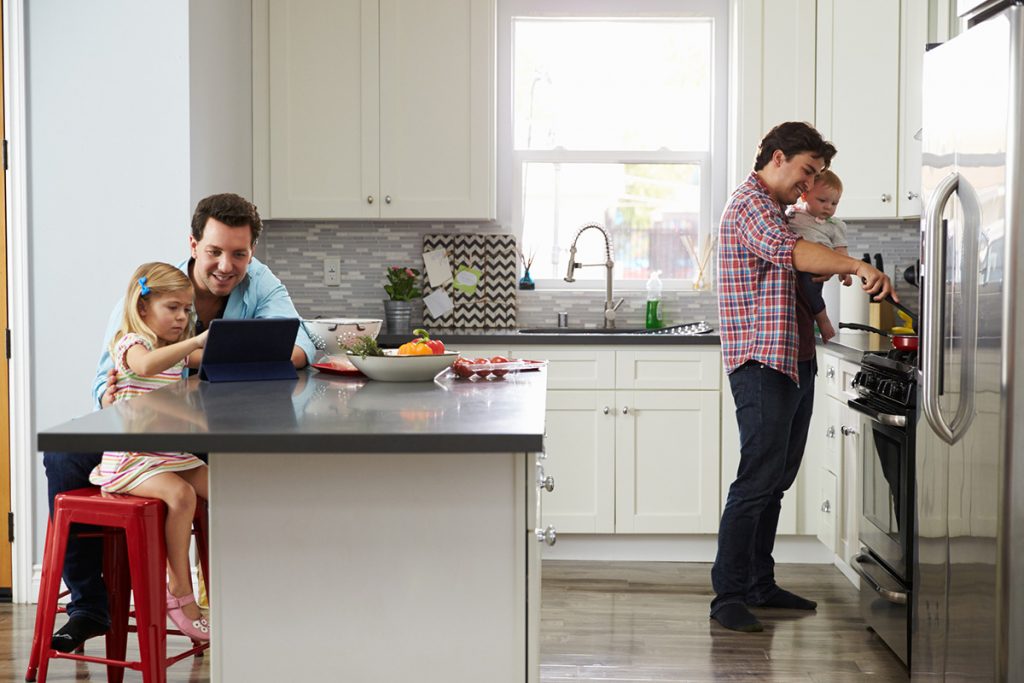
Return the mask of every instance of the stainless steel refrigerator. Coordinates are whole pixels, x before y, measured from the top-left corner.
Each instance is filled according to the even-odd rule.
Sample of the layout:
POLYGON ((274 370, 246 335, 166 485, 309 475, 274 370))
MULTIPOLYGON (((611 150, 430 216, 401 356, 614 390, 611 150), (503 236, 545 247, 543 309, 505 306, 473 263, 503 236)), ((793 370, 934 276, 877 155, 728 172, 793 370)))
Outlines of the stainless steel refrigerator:
POLYGON ((924 63, 922 195, 926 206, 922 222, 922 305, 919 406, 916 446, 916 554, 912 603, 911 670, 913 680, 1024 681, 1024 238, 1024 7, 1016 3, 962 0, 960 5, 973 5, 970 27, 960 35, 926 53, 924 63))

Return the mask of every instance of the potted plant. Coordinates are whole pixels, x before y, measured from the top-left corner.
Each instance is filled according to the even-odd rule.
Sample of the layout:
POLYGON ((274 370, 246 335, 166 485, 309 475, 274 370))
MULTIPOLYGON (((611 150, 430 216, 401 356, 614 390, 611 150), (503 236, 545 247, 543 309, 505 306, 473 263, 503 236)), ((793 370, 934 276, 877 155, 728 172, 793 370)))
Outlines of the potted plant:
POLYGON ((384 300, 385 320, 389 333, 402 333, 411 331, 411 323, 412 301, 422 295, 419 285, 420 270, 413 268, 398 266, 389 266, 386 272, 387 282, 384 288, 389 298, 384 300))

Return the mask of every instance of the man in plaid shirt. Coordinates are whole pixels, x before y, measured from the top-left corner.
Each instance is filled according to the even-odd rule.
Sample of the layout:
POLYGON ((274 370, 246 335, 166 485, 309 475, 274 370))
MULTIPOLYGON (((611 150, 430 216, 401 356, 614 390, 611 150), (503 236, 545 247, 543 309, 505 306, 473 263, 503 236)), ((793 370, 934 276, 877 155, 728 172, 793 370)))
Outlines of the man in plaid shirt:
POLYGON ((716 596, 711 604, 711 618, 727 628, 739 631, 763 631, 763 626, 747 606, 814 610, 817 604, 783 589, 775 583, 772 553, 783 494, 795 480, 802 457, 812 410, 814 378, 816 371, 813 319, 805 303, 797 296, 795 269, 824 276, 849 273, 861 279, 865 291, 880 300, 893 293, 891 280, 871 265, 800 238, 788 228, 783 209, 812 187, 816 176, 828 166, 837 150, 807 123, 787 122, 775 127, 761 140, 753 172, 734 192, 724 212, 719 233, 719 312, 723 360, 735 401, 741 452, 736 479, 731 486, 719 528, 718 551, 711 575, 716 596))

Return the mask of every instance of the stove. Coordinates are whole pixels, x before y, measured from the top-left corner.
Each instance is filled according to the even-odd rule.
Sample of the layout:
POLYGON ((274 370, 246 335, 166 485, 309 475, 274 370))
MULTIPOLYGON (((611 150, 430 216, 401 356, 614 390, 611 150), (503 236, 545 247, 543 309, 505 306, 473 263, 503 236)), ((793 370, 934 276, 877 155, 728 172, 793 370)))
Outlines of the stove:
POLYGON ((917 388, 917 352, 892 350, 888 352, 866 353, 852 384, 859 396, 847 402, 851 408, 869 417, 872 425, 870 432, 863 435, 865 441, 858 465, 861 475, 859 540, 863 551, 850 564, 863 578, 860 595, 862 614, 869 627, 908 665, 910 657, 910 611, 912 584, 914 521, 915 457, 914 442, 917 388))
POLYGON ((916 405, 917 352, 892 350, 888 352, 868 352, 863 357, 860 370, 853 380, 853 386, 861 398, 873 406, 896 413, 912 412, 916 405))

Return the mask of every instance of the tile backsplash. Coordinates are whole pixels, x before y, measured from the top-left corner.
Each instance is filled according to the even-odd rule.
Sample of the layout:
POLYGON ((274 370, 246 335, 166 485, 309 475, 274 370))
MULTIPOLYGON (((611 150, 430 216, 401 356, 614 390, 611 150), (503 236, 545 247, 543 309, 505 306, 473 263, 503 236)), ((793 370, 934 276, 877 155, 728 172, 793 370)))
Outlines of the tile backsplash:
MULTIPOLYGON (((266 221, 259 254, 287 287, 302 317, 382 317, 386 267, 398 265, 422 268, 422 235, 436 233, 499 233, 505 231, 496 223, 441 223, 419 222, 398 223, 266 221), (329 257, 341 260, 341 285, 324 285, 323 261, 329 257)), ((849 253, 857 258, 866 253, 882 253, 887 274, 892 275, 907 306, 917 310, 917 292, 901 278, 904 269, 918 259, 918 221, 874 221, 848 224, 849 253)), ((555 326, 558 312, 568 312, 571 325, 601 325, 604 290, 576 290, 519 291, 518 326, 555 326)), ((705 320, 717 327, 717 294, 713 291, 663 293, 663 316, 668 324, 705 320)), ((626 297, 618 315, 618 327, 643 327, 645 306, 643 291, 617 292, 616 297, 626 297)), ((422 311, 414 311, 414 322, 422 320, 422 311)))

